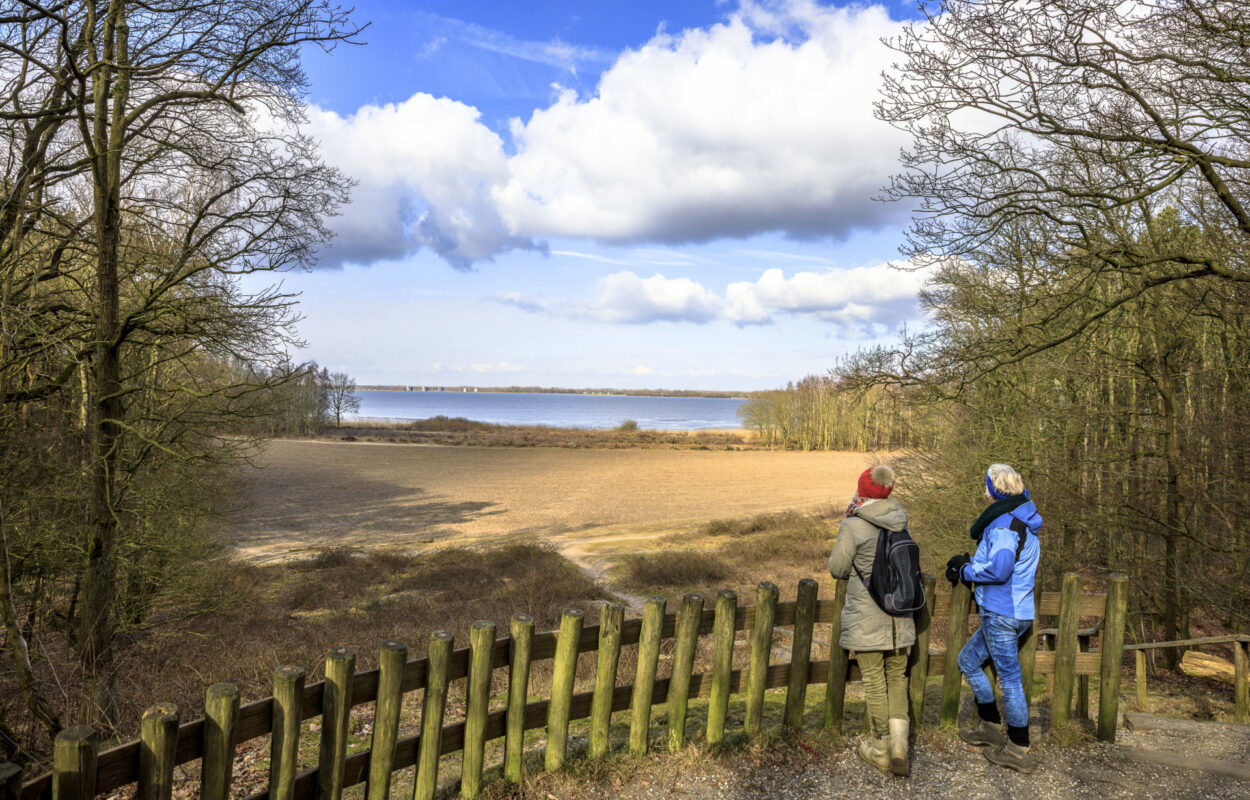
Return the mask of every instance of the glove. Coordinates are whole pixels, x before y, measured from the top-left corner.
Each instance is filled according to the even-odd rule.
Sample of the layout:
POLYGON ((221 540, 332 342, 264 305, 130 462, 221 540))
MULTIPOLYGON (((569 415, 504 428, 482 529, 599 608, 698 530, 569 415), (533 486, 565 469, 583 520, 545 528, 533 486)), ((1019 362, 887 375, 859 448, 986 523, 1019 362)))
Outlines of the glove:
POLYGON ((952 586, 960 582, 962 578, 962 572, 963 566, 971 562, 971 556, 967 553, 952 556, 949 560, 946 567, 945 576, 952 586))

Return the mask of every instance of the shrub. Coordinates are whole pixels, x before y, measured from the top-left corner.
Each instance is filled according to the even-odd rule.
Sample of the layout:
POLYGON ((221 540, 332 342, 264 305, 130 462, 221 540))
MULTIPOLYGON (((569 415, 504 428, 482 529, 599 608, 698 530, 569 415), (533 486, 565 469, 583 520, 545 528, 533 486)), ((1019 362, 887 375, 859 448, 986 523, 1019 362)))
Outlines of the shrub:
POLYGON ((637 421, 632 419, 625 419, 618 427, 618 431, 623 432, 633 432, 638 430, 639 426, 637 421))
POLYGON ((630 584, 642 586, 696 586, 726 579, 730 572, 728 566, 715 556, 695 551, 672 551, 630 556, 623 562, 623 575, 630 584))

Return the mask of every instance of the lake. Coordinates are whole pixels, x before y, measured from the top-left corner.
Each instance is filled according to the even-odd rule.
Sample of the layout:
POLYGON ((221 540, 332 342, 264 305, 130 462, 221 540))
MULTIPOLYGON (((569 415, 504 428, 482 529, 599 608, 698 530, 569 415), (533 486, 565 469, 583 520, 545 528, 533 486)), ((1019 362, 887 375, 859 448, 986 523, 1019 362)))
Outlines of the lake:
POLYGON ((743 427, 736 411, 746 402, 739 398, 677 397, 610 395, 464 392, 435 392, 359 390, 360 410, 350 418, 367 421, 407 421, 438 416, 457 417, 494 424, 608 429, 618 427, 624 420, 633 419, 644 429, 671 430, 694 430, 743 427))

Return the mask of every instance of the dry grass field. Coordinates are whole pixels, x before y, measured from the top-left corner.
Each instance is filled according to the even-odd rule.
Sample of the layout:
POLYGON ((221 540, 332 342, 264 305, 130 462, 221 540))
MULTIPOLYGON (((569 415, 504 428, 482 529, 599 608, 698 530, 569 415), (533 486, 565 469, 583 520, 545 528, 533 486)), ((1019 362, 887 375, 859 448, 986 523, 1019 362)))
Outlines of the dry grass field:
POLYGON ((535 540, 548 543, 575 559, 583 552, 640 552, 648 539, 692 528, 711 520, 787 510, 816 511, 844 505, 852 494, 857 476, 873 459, 863 453, 827 453, 687 450, 440 447, 279 439, 269 444, 254 469, 244 474, 242 496, 228 532, 240 558, 256 564, 302 557, 330 548, 421 550, 440 545, 535 540))

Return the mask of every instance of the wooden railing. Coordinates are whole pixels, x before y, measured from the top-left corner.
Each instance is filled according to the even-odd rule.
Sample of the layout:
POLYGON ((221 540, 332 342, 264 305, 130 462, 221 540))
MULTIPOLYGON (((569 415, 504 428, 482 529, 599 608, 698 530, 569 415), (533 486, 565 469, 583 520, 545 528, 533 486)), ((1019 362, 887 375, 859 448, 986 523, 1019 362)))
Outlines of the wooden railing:
POLYGON ((1250 723, 1250 635, 1240 634, 1227 635, 1161 642, 1134 644, 1127 645, 1124 649, 1133 651, 1135 658, 1135 686, 1137 705, 1143 709, 1147 704, 1147 674, 1145 654, 1148 650, 1182 648, 1192 648, 1214 645, 1231 645, 1234 657, 1234 696, 1235 718, 1238 723, 1250 723))
MULTIPOLYGON (((366 800, 385 800, 393 771, 416 765, 414 800, 432 799, 437 787, 439 756, 462 750, 461 794, 474 797, 482 787, 486 742, 504 737, 503 778, 521 779, 524 732, 546 727, 545 769, 559 769, 566 760, 569 722, 590 717, 588 755, 594 759, 608 753, 608 728, 612 712, 629 710, 629 750, 639 754, 648 751, 651 708, 667 705, 667 747, 673 751, 685 746, 689 698, 708 698, 706 741, 723 742, 730 695, 745 692, 745 733, 761 733, 767 689, 786 688, 782 725, 793 730, 802 727, 808 685, 825 683, 824 726, 841 727, 847 681, 860 679, 854 657, 837 645, 846 583, 836 582, 833 599, 818 601, 818 583, 800 580, 795 602, 779 603, 775 584, 760 582, 754 606, 739 607, 736 593, 722 589, 709 610, 700 594, 686 594, 677 613, 666 613, 665 597, 650 598, 640 619, 625 620, 621 605, 604 605, 598 625, 584 625, 582 610, 565 609, 558 631, 537 633, 528 615, 513 615, 508 637, 498 638, 492 621, 474 622, 468 648, 455 649, 451 633, 433 633, 424 658, 409 660, 403 642, 383 642, 378 669, 356 672, 354 651, 336 647, 327 656, 324 681, 306 685, 303 667, 285 666, 275 671, 273 696, 241 707, 236 686, 224 682, 208 687, 205 718, 182 724, 174 705, 157 704, 143 714, 140 739, 100 752, 98 733, 83 725, 65 730, 56 739, 52 772, 21 785, 20 773, 6 765, 0 771, 1 800, 87 800, 136 783, 138 800, 170 800, 175 766, 199 759, 202 800, 228 800, 236 745, 270 734, 270 786, 246 800, 339 800, 345 787, 366 783, 366 800), (371 749, 347 755, 348 724, 352 707, 375 702, 371 749), (298 773, 301 723, 316 716, 322 717, 318 768, 298 773), (405 694, 424 689, 420 734, 399 737, 400 707, 405 694), (549 659, 554 663, 549 700, 528 701, 530 666, 549 659), (465 677, 466 714, 463 722, 444 724, 448 685, 465 677), (573 693, 578 653, 598 651, 594 690, 573 693), (617 669, 622 645, 639 645, 634 684, 617 686, 617 669), (490 712, 490 679, 495 669, 509 669, 507 707, 490 712), (793 626, 789 663, 770 664, 775 627, 793 626), (813 625, 830 623, 830 660, 812 661, 813 625), (711 672, 693 673, 699 636, 712 636, 711 672), (734 669, 735 633, 750 632, 748 669, 734 669), (674 641, 671 676, 656 678, 661 641, 674 641)), ((1082 594, 1078 575, 1064 575, 1062 591, 1035 593, 1038 620, 1058 616, 1054 651, 1038 651, 1036 632, 1022 644, 1021 657, 1026 692, 1037 674, 1052 674, 1051 725, 1068 722, 1076 680, 1100 674, 1098 738, 1115 739, 1128 579, 1113 574, 1106 594, 1082 594), (1092 617, 1102 619, 1099 652, 1080 652, 1078 621, 1092 617)), ((909 659, 909 707, 916 724, 924 719, 925 687, 930 677, 942 677, 940 723, 955 723, 962 685, 956 658, 967 638, 972 596, 965 585, 938 594, 933 576, 925 576, 928 606, 916 615, 917 640, 909 659), (931 622, 947 617, 946 650, 930 651, 931 622)))

